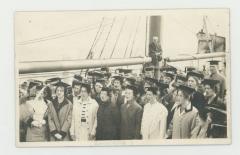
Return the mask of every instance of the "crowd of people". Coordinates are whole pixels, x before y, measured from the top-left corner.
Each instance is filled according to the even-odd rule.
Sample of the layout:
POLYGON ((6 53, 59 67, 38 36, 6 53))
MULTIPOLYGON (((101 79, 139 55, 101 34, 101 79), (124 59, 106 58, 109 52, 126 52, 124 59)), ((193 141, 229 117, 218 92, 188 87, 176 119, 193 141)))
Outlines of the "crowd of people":
POLYGON ((226 86, 224 76, 218 73, 218 61, 210 61, 210 73, 200 71, 193 67, 186 67, 185 71, 181 71, 170 65, 166 65, 159 69, 161 73, 159 79, 154 78, 154 71, 157 69, 151 66, 144 68, 142 72, 138 74, 133 73, 131 69, 117 69, 113 72, 106 68, 88 71, 85 75, 75 74, 71 84, 64 82, 64 79, 57 77, 51 78, 44 81, 32 80, 27 80, 20 84, 19 89, 19 138, 21 142, 65 141, 82 141, 105 140, 119 140, 180 139, 203 138, 227 138, 226 86))

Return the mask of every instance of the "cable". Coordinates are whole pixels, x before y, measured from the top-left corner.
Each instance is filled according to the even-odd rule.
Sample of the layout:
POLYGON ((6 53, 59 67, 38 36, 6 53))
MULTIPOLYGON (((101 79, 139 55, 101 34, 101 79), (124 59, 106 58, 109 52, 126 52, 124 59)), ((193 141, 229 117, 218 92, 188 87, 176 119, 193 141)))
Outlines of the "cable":
POLYGON ((184 28, 195 36, 197 34, 191 30, 191 29, 186 26, 184 25, 186 24, 184 24, 175 18, 173 17, 169 17, 173 19, 171 20, 178 24, 182 25, 183 29, 184 28))
POLYGON ((139 28, 141 17, 139 17, 138 22, 135 33, 132 45, 130 54, 130 58, 132 55, 133 49, 135 42, 136 36, 139 28))
POLYGON ((146 30, 145 43, 145 58, 148 54, 147 47, 148 47, 147 43, 148 29, 148 15, 146 18, 146 30))
POLYGON ((124 58, 126 58, 127 50, 129 47, 131 40, 132 37, 134 33, 134 31, 131 31, 131 34, 129 36, 129 40, 128 40, 126 48, 124 54, 124 58))
MULTIPOLYGON (((99 26, 99 28, 97 32, 92 45, 90 49, 86 59, 90 59, 91 58, 92 60, 92 52, 93 54, 92 50, 95 46, 96 45, 96 41, 98 37, 100 31, 103 23, 104 21, 104 17, 103 17, 101 22, 99 26)), ((80 74, 82 74, 83 69, 82 71, 81 69, 80 74)), ((88 72, 88 69, 85 71, 88 72)))
POLYGON ((37 38, 24 41, 17 43, 20 44, 31 42, 37 41, 50 38, 52 37, 56 37, 57 36, 66 34, 71 32, 78 31, 82 29, 83 29, 93 26, 97 25, 101 22, 97 22, 97 23, 92 24, 82 27, 75 28, 70 30, 65 31, 61 33, 57 33, 55 34, 49 35, 42 37, 37 38))
POLYGON ((118 42, 122 31, 125 23, 126 21, 126 17, 125 17, 120 30, 117 37, 114 47, 111 53, 110 58, 112 58, 114 52, 117 44, 118 42))
POLYGON ((102 55, 105 48, 107 42, 110 34, 112 30, 113 26, 115 22, 116 17, 115 16, 112 22, 111 26, 108 33, 104 43, 103 47, 99 56, 100 59, 102 55))
POLYGON ((101 29, 102 25, 104 21, 104 17, 103 17, 100 25, 95 37, 92 45, 88 54, 87 58, 88 60, 92 52, 92 49, 95 47, 97 38, 101 29))
MULTIPOLYGON (((58 36, 45 39, 43 39, 35 41, 31 41, 24 43, 17 43, 17 45, 24 45, 37 43, 46 41, 60 38, 65 37, 66 37, 78 34, 84 32, 85 32, 96 29, 97 28, 99 27, 97 27, 96 26, 91 28, 85 29, 81 31, 76 32, 63 35, 60 35, 58 36)), ((110 24, 108 24, 103 25, 106 26, 110 24)))
POLYGON ((98 38, 97 39, 94 46, 95 49, 96 45, 101 37, 105 27, 102 27, 102 29, 100 33, 98 38))

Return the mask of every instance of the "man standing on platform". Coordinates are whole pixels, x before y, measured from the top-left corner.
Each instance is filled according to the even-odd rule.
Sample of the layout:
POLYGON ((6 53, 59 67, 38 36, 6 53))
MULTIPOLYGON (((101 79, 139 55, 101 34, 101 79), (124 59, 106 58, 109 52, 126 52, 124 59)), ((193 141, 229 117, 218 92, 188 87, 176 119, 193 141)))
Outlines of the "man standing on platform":
POLYGON ((153 36, 153 42, 150 43, 149 48, 149 55, 152 59, 152 62, 155 67, 158 62, 159 61, 161 60, 162 56, 162 50, 161 46, 159 42, 159 38, 157 36, 153 36))

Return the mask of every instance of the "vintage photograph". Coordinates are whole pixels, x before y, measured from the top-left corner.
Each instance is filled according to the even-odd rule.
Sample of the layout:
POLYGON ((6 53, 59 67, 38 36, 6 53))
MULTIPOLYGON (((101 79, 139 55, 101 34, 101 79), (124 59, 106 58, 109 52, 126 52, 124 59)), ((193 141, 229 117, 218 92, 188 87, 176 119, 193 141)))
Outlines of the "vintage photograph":
POLYGON ((113 146, 136 145, 181 145, 204 144, 231 144, 231 131, 230 44, 230 9, 210 9, 179 9, 145 10, 59 11, 37 11, 15 12, 14 21, 15 45, 16 115, 16 147, 65 146, 113 146))

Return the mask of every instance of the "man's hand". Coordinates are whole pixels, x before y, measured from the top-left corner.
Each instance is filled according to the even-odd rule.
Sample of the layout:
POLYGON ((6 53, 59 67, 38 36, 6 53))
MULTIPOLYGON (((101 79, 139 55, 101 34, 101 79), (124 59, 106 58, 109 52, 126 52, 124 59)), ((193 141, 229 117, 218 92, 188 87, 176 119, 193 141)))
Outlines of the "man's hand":
POLYGON ((94 140, 95 139, 95 135, 91 134, 89 134, 89 140, 94 140))
POLYGON ((76 136, 75 135, 71 135, 72 140, 75 141, 76 141, 76 136))
POLYGON ((38 121, 32 121, 31 125, 35 127, 40 127, 40 125, 38 121))
POLYGON ((63 139, 62 138, 62 136, 58 133, 57 132, 54 136, 59 140, 63 139))

